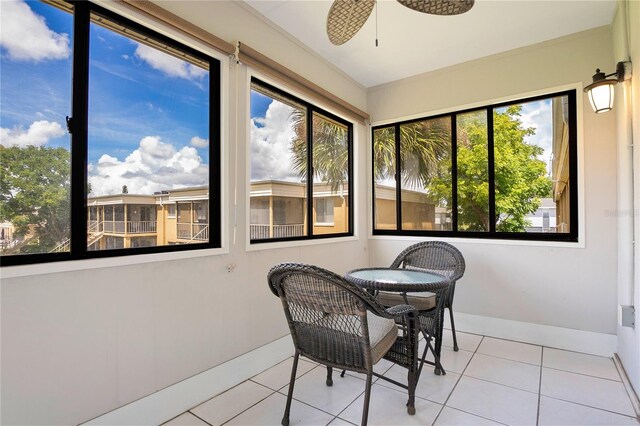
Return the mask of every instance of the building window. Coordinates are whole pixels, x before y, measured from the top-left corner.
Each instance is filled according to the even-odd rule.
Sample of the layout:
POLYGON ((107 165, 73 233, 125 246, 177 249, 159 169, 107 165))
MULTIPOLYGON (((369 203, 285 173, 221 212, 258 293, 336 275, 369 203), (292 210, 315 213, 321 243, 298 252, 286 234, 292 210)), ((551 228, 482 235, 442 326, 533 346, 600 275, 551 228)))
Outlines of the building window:
POLYGON ((315 207, 315 226, 334 226, 334 204, 332 198, 320 198, 315 200, 314 199, 315 207))
POLYGON ((251 154, 250 221, 249 235, 252 243, 280 240, 292 240, 352 235, 351 189, 352 151, 352 124, 321 109, 254 78, 251 83, 251 154))
POLYGON ((175 218, 176 216, 176 204, 168 204, 167 207, 167 217, 170 218, 175 218))
POLYGON ((20 45, 21 34, 9 34, 14 40, 2 48, 2 70, 1 112, 3 127, 2 164, 14 164, 17 169, 43 170, 35 192, 28 180, 11 179, 3 174, 0 221, 13 224, 14 240, 2 246, 2 262, 7 265, 216 247, 220 246, 220 63, 215 59, 89 2, 66 2, 62 0, 49 0, 45 2, 12 2, 3 9, 3 14, 30 15, 41 27, 41 50, 20 45), (190 217, 188 230, 178 231, 176 218, 176 199, 186 202, 195 213, 190 217), (30 207, 19 201, 29 194, 30 207), (169 205, 166 217, 162 207, 169 205))
POLYGON ((374 234, 439 236, 565 241, 578 241, 576 177, 577 173, 576 94, 574 90, 430 117, 372 127, 374 198, 374 234))

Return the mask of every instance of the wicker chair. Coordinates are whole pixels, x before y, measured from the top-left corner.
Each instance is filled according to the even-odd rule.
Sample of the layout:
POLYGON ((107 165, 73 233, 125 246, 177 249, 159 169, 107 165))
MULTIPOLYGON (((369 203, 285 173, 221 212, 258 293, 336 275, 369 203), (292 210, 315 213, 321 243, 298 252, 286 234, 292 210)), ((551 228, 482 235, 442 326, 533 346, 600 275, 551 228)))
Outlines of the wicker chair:
MULTIPOLYGON (((379 293, 378 300, 385 306, 391 306, 399 303, 408 303, 415 307, 419 312, 420 321, 422 330, 434 330, 433 336, 424 336, 428 339, 431 337, 435 338, 433 351, 435 360, 436 374, 445 373, 439 361, 442 340, 443 312, 445 308, 449 310, 454 346, 454 351, 458 351, 457 341, 452 307, 456 281, 463 276, 465 269, 465 261, 460 251, 449 243, 438 241, 428 241, 412 245, 401 252, 391 264, 391 268, 404 268, 437 273, 449 279, 451 283, 447 291, 440 295, 436 295, 428 293, 411 293, 407 294, 406 302, 402 294, 392 293, 379 293), (443 303, 442 312, 437 309, 438 301, 443 303)), ((423 357, 423 363, 426 353, 426 348, 423 357)))
MULTIPOLYGON (((372 295, 331 272, 315 266, 292 263, 283 263, 272 268, 268 274, 268 281, 271 291, 281 299, 295 347, 295 353, 286 406, 281 425, 288 426, 290 410, 298 361, 300 354, 327 367, 327 387, 332 385, 332 368, 339 368, 366 374, 365 395, 362 418, 362 426, 367 424, 371 387, 373 372, 373 367, 395 343, 398 336, 395 319, 408 317, 413 321, 415 310, 412 306, 402 305, 386 309, 378 303, 372 295)), ((411 414, 415 413, 414 402, 416 382, 408 384, 409 400, 407 405, 411 414)), ((413 336, 416 343, 415 352, 417 356, 417 336, 413 336)))

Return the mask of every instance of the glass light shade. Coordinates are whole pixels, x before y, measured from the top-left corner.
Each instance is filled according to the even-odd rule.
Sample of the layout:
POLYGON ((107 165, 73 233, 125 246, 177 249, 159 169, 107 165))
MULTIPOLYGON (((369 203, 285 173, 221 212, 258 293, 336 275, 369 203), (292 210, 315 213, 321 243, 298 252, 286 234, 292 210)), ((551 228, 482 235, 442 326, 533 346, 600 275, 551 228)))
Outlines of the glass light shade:
POLYGON ((587 94, 593 110, 597 113, 602 113, 610 111, 613 107, 614 97, 614 87, 617 81, 613 80, 602 80, 589 86, 587 89, 587 94))

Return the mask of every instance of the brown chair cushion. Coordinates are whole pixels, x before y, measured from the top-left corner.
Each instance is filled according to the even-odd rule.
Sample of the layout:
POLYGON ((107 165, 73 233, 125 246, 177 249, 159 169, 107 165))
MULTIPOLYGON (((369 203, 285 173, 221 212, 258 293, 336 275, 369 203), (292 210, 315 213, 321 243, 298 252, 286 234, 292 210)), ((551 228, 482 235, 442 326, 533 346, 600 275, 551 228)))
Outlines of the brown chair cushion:
MULTIPOLYGON (((434 293, 426 292, 408 292, 407 297, 408 303, 420 311, 430 310, 436 306, 436 296, 434 293)), ((384 306, 389 307, 401 304, 406 304, 406 303, 401 293, 391 292, 379 292, 377 297, 379 302, 384 306)))

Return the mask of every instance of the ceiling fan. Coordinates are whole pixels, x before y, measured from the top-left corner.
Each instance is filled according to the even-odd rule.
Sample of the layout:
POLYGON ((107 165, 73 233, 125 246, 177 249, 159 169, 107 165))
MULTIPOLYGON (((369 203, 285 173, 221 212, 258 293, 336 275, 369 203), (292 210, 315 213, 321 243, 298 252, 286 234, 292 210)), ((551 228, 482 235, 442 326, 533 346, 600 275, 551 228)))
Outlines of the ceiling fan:
MULTIPOLYGON (((375 5, 376 0, 335 0, 330 9, 327 19, 327 33, 330 41, 335 45, 342 45, 353 37, 362 27, 370 15, 375 5)), ((468 11, 473 7, 475 0, 396 0, 402 5, 419 12, 437 15, 456 15, 464 13, 468 11)))

